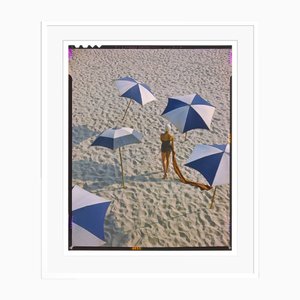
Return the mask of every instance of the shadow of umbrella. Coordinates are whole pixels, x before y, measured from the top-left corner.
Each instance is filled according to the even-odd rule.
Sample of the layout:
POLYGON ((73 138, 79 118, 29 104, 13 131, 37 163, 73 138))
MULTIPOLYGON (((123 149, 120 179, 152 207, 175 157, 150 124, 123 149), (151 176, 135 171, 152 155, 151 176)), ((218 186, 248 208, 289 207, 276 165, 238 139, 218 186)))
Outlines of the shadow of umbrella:
POLYGON ((79 144, 83 141, 91 137, 96 135, 98 133, 91 130, 85 125, 80 125, 82 126, 78 126, 72 127, 72 143, 77 145, 78 144, 79 144))
POLYGON ((127 246, 128 240, 129 240, 128 233, 124 232, 122 228, 118 226, 114 215, 111 211, 109 214, 107 214, 104 226, 105 230, 105 242, 104 247, 123 247, 127 246))
POLYGON ((89 181, 93 183, 88 185, 89 189, 95 190, 96 189, 101 189, 117 182, 115 181, 120 178, 121 172, 120 173, 118 162, 114 164, 100 163, 90 160, 79 160, 72 162, 72 179, 77 179, 87 183, 89 181))

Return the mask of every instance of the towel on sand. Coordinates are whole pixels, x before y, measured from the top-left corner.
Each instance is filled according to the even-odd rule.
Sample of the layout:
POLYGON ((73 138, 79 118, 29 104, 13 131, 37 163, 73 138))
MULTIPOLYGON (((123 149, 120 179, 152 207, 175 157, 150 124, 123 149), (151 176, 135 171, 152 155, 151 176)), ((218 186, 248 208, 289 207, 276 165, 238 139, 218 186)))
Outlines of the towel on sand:
POLYGON ((198 182, 194 182, 186 179, 182 174, 182 173, 179 168, 177 163, 175 151, 172 148, 172 157, 173 167, 175 172, 179 178, 180 181, 186 184, 192 185, 193 186, 198 187, 202 190, 210 190, 212 187, 208 185, 203 184, 198 182))

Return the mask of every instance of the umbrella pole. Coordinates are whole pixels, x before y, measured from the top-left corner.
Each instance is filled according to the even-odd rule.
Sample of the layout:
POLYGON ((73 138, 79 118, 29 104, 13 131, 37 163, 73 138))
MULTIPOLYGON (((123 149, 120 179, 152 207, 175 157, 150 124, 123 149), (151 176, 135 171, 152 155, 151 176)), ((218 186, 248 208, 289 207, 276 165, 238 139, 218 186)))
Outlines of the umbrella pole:
POLYGON ((214 190, 214 192, 212 198, 211 203, 209 208, 212 209, 214 204, 215 194, 216 194, 217 186, 216 186, 214 190))
POLYGON ((185 142, 187 139, 187 131, 185 134, 185 142))
POLYGON ((124 120, 129 107, 132 102, 132 98, 129 102, 123 117, 122 120, 123 121, 124 120))
POLYGON ((122 187, 125 188, 124 174, 123 169, 122 156, 121 151, 121 147, 119 148, 120 162, 121 166, 122 178, 122 187))

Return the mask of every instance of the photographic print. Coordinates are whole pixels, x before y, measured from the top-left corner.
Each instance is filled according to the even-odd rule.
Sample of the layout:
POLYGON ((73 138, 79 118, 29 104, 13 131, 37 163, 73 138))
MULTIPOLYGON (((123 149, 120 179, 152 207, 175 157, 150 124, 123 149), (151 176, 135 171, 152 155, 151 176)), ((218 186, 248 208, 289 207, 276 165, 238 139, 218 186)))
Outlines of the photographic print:
POLYGON ((232 243, 231 144, 235 142, 231 135, 232 119, 231 83, 232 79, 232 45, 193 46, 135 45, 92 45, 85 47, 78 45, 69 45, 68 52, 69 112, 69 145, 68 154, 69 178, 68 217, 69 223, 68 242, 69 250, 170 250, 231 250, 232 243))

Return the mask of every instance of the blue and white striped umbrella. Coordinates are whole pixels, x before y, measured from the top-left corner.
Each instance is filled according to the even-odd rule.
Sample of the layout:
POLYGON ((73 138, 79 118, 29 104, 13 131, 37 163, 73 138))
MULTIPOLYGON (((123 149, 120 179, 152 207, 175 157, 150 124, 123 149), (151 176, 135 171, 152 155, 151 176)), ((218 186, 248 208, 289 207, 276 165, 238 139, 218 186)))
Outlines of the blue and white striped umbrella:
POLYGON ((132 99, 138 103, 142 105, 144 105, 156 99, 147 85, 127 76, 127 77, 120 78, 115 81, 116 86, 118 89, 121 97, 126 97, 132 99))
POLYGON ((114 128, 110 128, 101 133, 92 144, 91 146, 100 146, 112 149, 112 150, 119 149, 120 160, 122 175, 122 182, 123 188, 125 188, 124 173, 122 159, 121 147, 131 144, 136 143, 140 143, 142 139, 142 134, 139 132, 134 130, 134 129, 126 127, 122 127, 118 128, 114 128))
POLYGON ((162 114, 162 116, 174 124, 181 133, 184 133, 190 130, 198 128, 203 129, 210 129, 212 118, 216 107, 213 106, 197 94, 190 94, 190 95, 171 97, 168 98, 168 102, 167 106, 162 114))
POLYGON ((199 144, 195 146, 195 147, 186 164, 185 165, 198 171, 205 177, 208 182, 210 186, 215 186, 219 185, 228 184, 230 180, 230 144, 210 145, 199 144))
POLYGON ((94 247, 101 246, 105 244, 104 237, 104 222, 106 213, 111 201, 100 197, 85 190, 76 185, 72 188, 72 247, 77 246, 89 246, 94 247))
POLYGON ((92 146, 100 146, 112 149, 113 150, 124 146, 130 144, 136 143, 140 143, 142 139, 142 134, 139 132, 134 130, 134 129, 126 127, 116 127, 114 128, 110 128, 102 132, 96 139, 92 144, 92 146))

